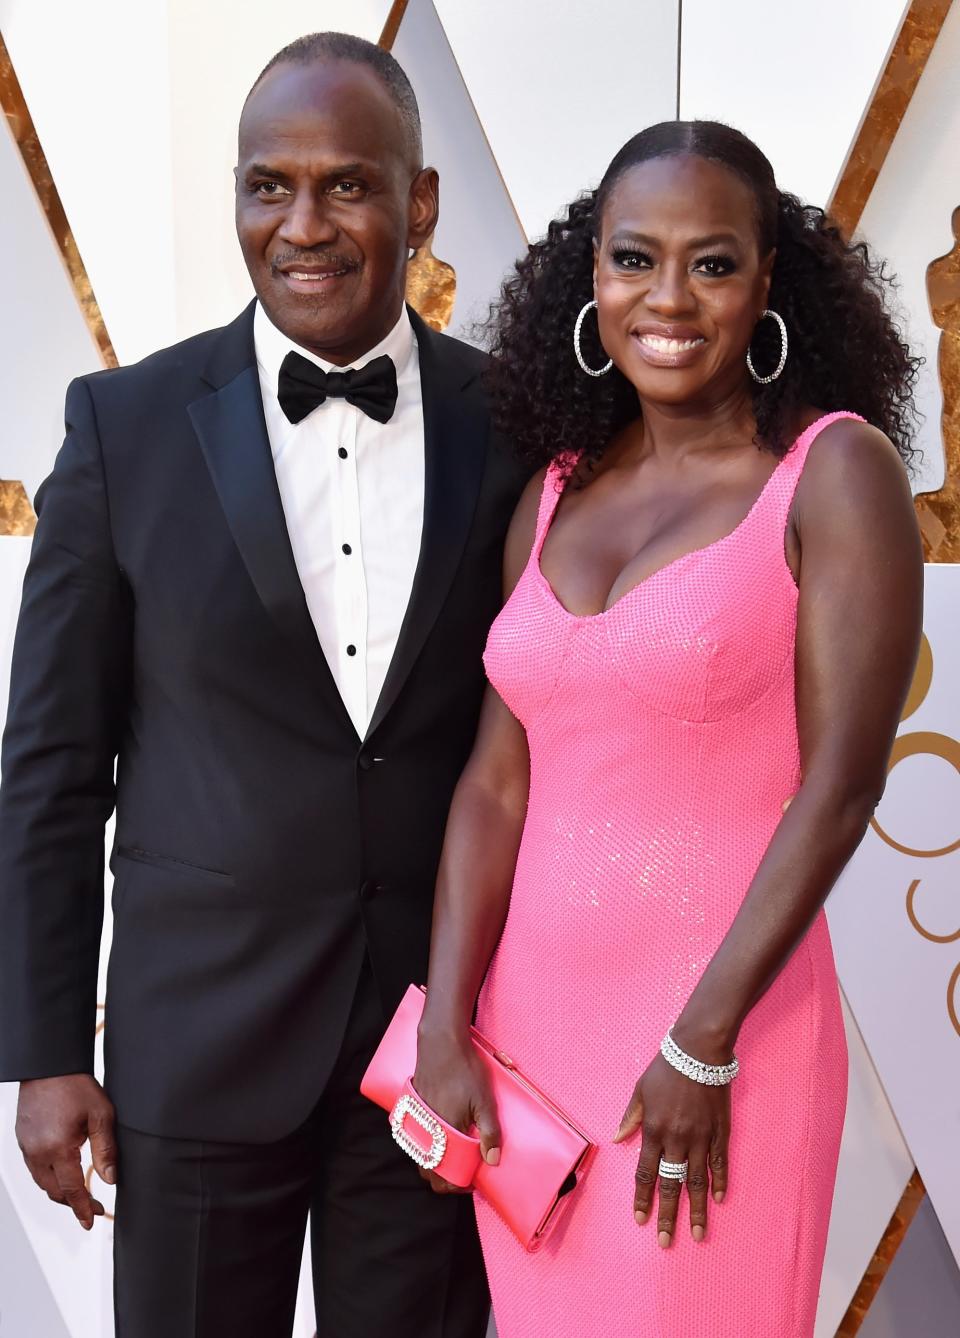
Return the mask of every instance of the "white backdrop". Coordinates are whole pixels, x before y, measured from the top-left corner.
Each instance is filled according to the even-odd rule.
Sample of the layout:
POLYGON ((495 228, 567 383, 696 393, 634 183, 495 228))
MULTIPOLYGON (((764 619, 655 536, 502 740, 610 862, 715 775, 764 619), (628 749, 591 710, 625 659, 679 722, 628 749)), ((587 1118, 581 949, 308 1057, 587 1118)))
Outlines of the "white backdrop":
MULTIPOLYGON (((395 48, 421 95, 427 154, 442 170, 442 218, 434 250, 458 270, 454 330, 464 331, 519 250, 577 190, 595 183, 618 143, 650 121, 680 114, 726 118, 753 135, 772 158, 782 184, 823 204, 831 190, 901 20, 904 0, 811 0, 802 10, 750 0, 686 0, 679 50, 676 0, 599 0, 591 7, 501 0, 411 0, 395 48)), ((233 316, 251 292, 233 235, 231 187, 236 117, 248 86, 272 51, 304 30, 338 26, 376 39, 390 6, 387 0, 137 0, 0 0, 0 22, 118 354, 123 362, 233 316)), ((850 1100, 817 1334, 830 1338, 917 1158, 957 1249, 952 1163, 930 1151, 942 1136, 890 1071, 901 1044, 886 1010, 922 1033, 943 1012, 950 945, 938 945, 910 930, 899 874, 878 873, 865 846, 830 906, 841 973, 857 1021, 847 1015, 852 1063, 850 1100), (864 952, 863 920, 890 928, 883 952, 864 952)), ((97 366, 96 352, 6 128, 1 128, 0 156, 8 187, 0 220, 0 276, 9 299, 0 329, 1 478, 23 478, 31 494, 53 461, 67 379, 97 366)), ((870 202, 862 226, 903 275, 903 300, 913 337, 930 357, 924 383, 926 477, 942 470, 935 343, 922 281, 926 262, 949 248, 949 215, 960 154, 960 109, 949 73, 960 63, 960 10, 955 6, 870 202)), ((29 1184, 9 1132, 14 1094, 8 1087, 0 1099, 0 1332, 51 1338, 109 1335, 109 1224, 85 1236, 29 1184)), ((932 570, 929 633, 939 675, 923 710, 926 730, 958 734, 943 684, 956 680, 956 569, 932 570)), ((932 822, 957 779, 930 759, 901 763, 883 811, 890 832, 932 822)), ((5 701, 10 638, 28 541, 0 537, 0 715, 5 701)), ((933 932, 949 936, 958 925, 946 879, 936 885, 925 861, 917 909, 933 932)), ((939 1103, 955 1146, 960 1099, 945 1081, 939 1103)), ((298 1316, 298 1338, 313 1333, 306 1305, 298 1316)))

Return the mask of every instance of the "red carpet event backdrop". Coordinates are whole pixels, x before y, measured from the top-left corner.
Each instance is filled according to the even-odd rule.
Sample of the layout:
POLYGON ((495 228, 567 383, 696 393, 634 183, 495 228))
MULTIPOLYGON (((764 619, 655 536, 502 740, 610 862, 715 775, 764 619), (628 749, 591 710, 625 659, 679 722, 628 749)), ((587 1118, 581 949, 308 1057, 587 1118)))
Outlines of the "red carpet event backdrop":
MULTIPOLYGON (((900 277, 901 316, 910 344, 926 358, 919 389, 921 466, 913 484, 928 563, 924 646, 875 822, 827 905, 843 993, 851 1060, 849 1103, 817 1324, 817 1338, 953 1334, 960 1301, 960 1159, 954 1155, 960 1107, 960 623, 960 180, 960 4, 944 0, 810 0, 799 6, 749 0, 603 0, 587 5, 533 0, 283 0, 267 6, 241 0, 0 0, 0 158, 7 189, 0 228, 5 316, 0 337, 5 430, 0 445, 0 720, 5 707, 12 637, 33 525, 32 498, 60 446, 64 389, 73 376, 123 362, 230 319, 251 294, 233 230, 232 174, 236 115, 250 84, 269 54, 303 32, 337 28, 389 45, 410 76, 422 106, 426 158, 441 171, 443 213, 435 238, 414 257, 407 296, 429 323, 468 339, 508 266, 577 190, 593 185, 615 147, 644 125, 676 116, 724 119, 755 139, 773 163, 781 187, 833 210, 844 229, 865 236, 900 277)), ((0 1332, 19 1338, 104 1338, 111 1333, 110 1219, 87 1236, 32 1186, 12 1136, 16 1092, 0 1086, 0 1332)), ((295 1333, 310 1338, 313 1328, 305 1289, 295 1333)))

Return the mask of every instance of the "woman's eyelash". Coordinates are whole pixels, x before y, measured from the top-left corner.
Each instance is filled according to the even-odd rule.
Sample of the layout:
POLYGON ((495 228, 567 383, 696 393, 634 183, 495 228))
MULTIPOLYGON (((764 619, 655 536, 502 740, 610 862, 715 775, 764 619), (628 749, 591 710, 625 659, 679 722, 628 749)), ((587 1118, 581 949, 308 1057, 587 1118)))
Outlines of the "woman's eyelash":
POLYGON ((644 261, 648 263, 653 263, 649 254, 635 247, 621 246, 613 249, 611 254, 613 259, 616 264, 621 264, 627 259, 634 259, 638 261, 644 261))
POLYGON ((696 263, 697 267, 708 266, 713 266, 716 271, 723 274, 729 273, 735 269, 735 262, 731 256, 720 254, 711 254, 700 257, 696 263))

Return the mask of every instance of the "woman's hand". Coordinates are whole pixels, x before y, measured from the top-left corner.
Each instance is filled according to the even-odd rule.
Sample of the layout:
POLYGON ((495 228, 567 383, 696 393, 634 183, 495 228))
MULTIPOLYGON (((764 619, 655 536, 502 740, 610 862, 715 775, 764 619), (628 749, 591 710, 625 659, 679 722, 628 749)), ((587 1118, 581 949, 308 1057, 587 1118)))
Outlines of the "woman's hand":
POLYGON ((669 1246, 676 1229, 682 1182, 658 1176, 660 1160, 689 1164, 686 1184, 689 1197, 691 1234, 697 1242, 704 1239, 707 1223, 707 1205, 711 1184, 714 1202, 721 1202, 727 1189, 727 1164, 730 1124, 730 1087, 711 1087, 697 1083, 676 1071, 658 1053, 636 1086, 614 1141, 620 1143, 642 1128, 642 1146, 637 1168, 633 1209, 636 1221, 644 1225, 652 1210, 655 1188, 659 1179, 658 1238, 661 1247, 669 1246))
MULTIPOLYGON (((487 1165, 499 1164, 501 1137, 493 1093, 485 1070, 467 1034, 461 1038, 448 1033, 419 1035, 418 1060, 412 1084, 420 1098, 450 1125, 466 1134, 475 1126, 480 1141, 481 1153, 487 1165)), ((436 1193, 465 1193, 470 1191, 451 1184, 433 1171, 420 1171, 436 1193)))

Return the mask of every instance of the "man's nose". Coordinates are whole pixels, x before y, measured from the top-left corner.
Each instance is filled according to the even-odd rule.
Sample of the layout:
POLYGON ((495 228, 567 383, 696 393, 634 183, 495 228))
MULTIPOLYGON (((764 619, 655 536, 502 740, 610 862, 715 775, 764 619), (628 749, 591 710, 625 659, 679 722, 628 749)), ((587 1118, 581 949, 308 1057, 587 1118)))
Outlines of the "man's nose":
POLYGON ((338 230, 325 196, 318 196, 311 190, 303 189, 297 191, 284 215, 278 234, 287 244, 305 249, 330 244, 337 238, 338 230))
POLYGON ((666 315, 675 315, 690 309, 693 304, 693 299, 688 280, 687 270, 684 264, 663 263, 655 269, 646 292, 646 305, 651 309, 666 315))

